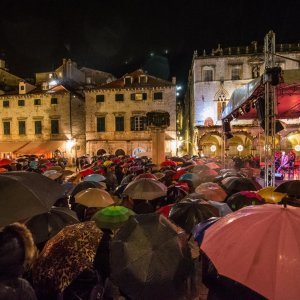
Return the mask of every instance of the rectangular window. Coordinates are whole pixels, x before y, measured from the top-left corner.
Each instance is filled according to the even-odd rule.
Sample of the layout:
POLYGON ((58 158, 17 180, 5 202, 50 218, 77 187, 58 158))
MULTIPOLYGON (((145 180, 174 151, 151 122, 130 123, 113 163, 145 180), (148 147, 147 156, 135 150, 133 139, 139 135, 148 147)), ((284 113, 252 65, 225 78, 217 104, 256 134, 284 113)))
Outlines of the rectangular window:
POLYGON ((51 105, 55 105, 58 104, 58 99, 56 98, 51 98, 51 105))
POLYGON ((131 96, 131 100, 135 101, 146 100, 147 100, 147 93, 132 93, 131 96))
POLYGON ((105 117, 97 117, 97 132, 105 132, 105 117))
POLYGON ((6 121, 4 122, 3 123, 3 134, 6 135, 10 135, 10 122, 6 121))
POLYGON ((42 121, 35 121, 34 123, 35 129, 35 133, 36 135, 41 134, 42 134, 42 121))
POLYGON ((41 105, 41 99, 34 99, 34 105, 37 106, 41 105))
POLYGON ((124 94, 115 94, 115 101, 124 101, 124 94))
POLYGON ((3 107, 8 108, 9 106, 9 100, 4 100, 3 103, 3 107))
POLYGON ((104 102, 104 95, 102 94, 98 94, 100 95, 96 95, 96 103, 103 102, 104 102))
POLYGON ((154 95, 154 100, 162 100, 163 98, 163 93, 161 92, 155 92, 154 95))
POLYGON ((19 121, 19 135, 25 135, 26 133, 26 125, 25 121, 19 121))
POLYGON ((134 116, 136 117, 131 117, 131 131, 142 131, 146 130, 147 124, 147 118, 144 116, 134 116))
POLYGON ((25 100, 20 100, 22 99, 18 100, 18 106, 25 106, 25 100))
POLYGON ((122 116, 117 116, 115 119, 115 130, 118 131, 124 131, 124 117, 122 116))
POLYGON ((213 70, 203 70, 203 74, 204 80, 205 82, 212 81, 213 81, 213 70))
POLYGON ((25 86, 23 85, 21 86, 20 87, 21 90, 25 90, 25 86))
POLYGON ((51 134, 59 134, 59 120, 51 120, 51 134))
POLYGON ((240 80, 241 78, 241 66, 232 66, 231 75, 231 80, 240 80))

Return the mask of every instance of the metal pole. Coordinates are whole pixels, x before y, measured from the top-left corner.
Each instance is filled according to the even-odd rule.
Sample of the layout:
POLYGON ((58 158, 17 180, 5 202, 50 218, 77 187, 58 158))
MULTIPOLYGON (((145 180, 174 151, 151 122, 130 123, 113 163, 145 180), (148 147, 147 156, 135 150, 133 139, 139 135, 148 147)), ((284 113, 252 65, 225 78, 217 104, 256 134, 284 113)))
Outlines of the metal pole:
POLYGON ((271 74, 266 74, 268 69, 275 66, 274 62, 275 46, 275 32, 269 31, 264 40, 265 67, 265 76, 266 80, 265 85, 265 117, 264 121, 265 129, 265 141, 264 154, 265 166, 264 183, 265 187, 271 186, 275 186, 275 163, 274 159, 275 143, 275 102, 276 102, 275 87, 270 84, 270 78, 267 77, 271 74))

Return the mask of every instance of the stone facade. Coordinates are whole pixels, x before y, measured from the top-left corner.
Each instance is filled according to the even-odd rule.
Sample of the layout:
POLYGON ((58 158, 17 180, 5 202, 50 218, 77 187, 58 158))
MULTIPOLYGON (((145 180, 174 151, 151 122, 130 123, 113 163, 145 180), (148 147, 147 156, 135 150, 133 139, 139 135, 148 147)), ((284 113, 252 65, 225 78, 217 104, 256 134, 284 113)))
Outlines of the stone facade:
MULTIPOLYGON (((185 98, 185 116, 184 120, 185 134, 183 138, 186 142, 182 150, 195 154, 202 153, 208 156, 221 156, 223 138, 222 131, 221 112, 228 102, 234 90, 238 88, 264 73, 264 61, 263 48, 252 41, 251 45, 244 47, 234 47, 222 49, 220 45, 209 54, 204 51, 201 56, 195 51, 189 75, 188 86, 185 98), (216 152, 210 149, 211 145, 216 145, 216 152)), ((231 122, 232 130, 235 137, 229 140, 226 146, 227 155, 240 155, 258 154, 258 146, 263 143, 258 139, 263 140, 263 130, 258 125, 257 120, 237 120, 231 122), (237 150, 237 145, 242 145, 244 149, 240 154, 237 150)), ((275 59, 275 63, 284 70, 295 69, 299 69, 300 48, 300 44, 280 44, 276 46, 276 53, 279 54, 275 59)), ((299 119, 283 120, 286 125, 286 129, 278 135, 278 150, 286 146, 282 142, 287 135, 299 129, 299 119)), ((289 145, 290 149, 294 145, 289 145)))
POLYGON ((152 144, 151 131, 142 123, 145 121, 146 113, 152 111, 164 111, 170 113, 170 125, 166 130, 166 154, 175 155, 176 149, 176 89, 175 82, 169 82, 156 78, 145 73, 141 70, 125 75, 119 79, 95 89, 85 90, 86 112, 86 131, 87 153, 91 155, 95 155, 104 151, 111 154, 120 153, 137 155, 141 150, 146 154, 151 155, 152 149, 151 142, 152 144))
POLYGON ((40 154, 44 154, 49 157, 55 150, 59 150, 61 154, 69 158, 77 155, 83 155, 85 152, 85 109, 83 97, 76 92, 73 92, 60 84, 52 89, 43 91, 36 88, 27 93, 13 93, 0 95, 0 113, 1 117, 0 128, 0 140, 3 145, 11 143, 11 152, 8 146, 6 151, 2 151, 0 143, 0 151, 3 157, 4 153, 17 155, 30 154, 30 145, 38 142, 43 143, 57 141, 62 143, 56 143, 58 149, 53 149, 50 143, 46 144, 50 147, 41 150, 40 154), (76 146, 67 150, 67 140, 72 140, 76 141, 76 146), (20 147, 16 149, 13 145, 17 142, 20 147), (54 133, 51 126, 58 126, 54 133))

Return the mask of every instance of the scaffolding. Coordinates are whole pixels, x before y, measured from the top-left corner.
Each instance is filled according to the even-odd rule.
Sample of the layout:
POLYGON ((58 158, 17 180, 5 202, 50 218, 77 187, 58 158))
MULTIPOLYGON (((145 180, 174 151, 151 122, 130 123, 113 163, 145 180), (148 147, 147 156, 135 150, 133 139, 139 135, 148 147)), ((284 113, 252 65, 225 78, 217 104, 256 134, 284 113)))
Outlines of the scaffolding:
POLYGON ((264 122, 265 134, 264 157, 264 161, 265 165, 264 170, 264 183, 265 187, 271 186, 275 186, 275 160, 274 156, 275 152, 275 141, 276 109, 276 94, 275 87, 272 83, 272 77, 275 76, 274 71, 275 64, 274 60, 275 52, 275 34, 273 31, 269 31, 265 37, 264 42, 265 69, 264 77, 265 87, 265 115, 264 122))

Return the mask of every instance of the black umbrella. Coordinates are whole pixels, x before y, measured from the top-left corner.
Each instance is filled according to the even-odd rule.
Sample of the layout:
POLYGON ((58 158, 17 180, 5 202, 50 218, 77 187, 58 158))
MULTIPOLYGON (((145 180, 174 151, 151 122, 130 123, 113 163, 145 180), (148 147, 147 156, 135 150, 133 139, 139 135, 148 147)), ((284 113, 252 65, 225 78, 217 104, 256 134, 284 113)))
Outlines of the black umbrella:
POLYGON ((73 197, 78 193, 81 191, 85 190, 89 188, 101 188, 101 187, 100 183, 92 181, 83 181, 79 183, 78 183, 72 191, 71 193, 71 197, 73 197))
POLYGON ((245 191, 247 192, 238 192, 230 196, 226 201, 226 202, 230 208, 234 211, 235 211, 242 208, 246 206, 254 205, 258 205, 265 204, 265 202, 263 198, 258 194, 253 192, 249 192, 245 191))
POLYGON ((35 216, 26 222, 26 226, 28 227, 32 234, 34 240, 36 244, 42 243, 48 240, 58 233, 61 229, 68 225, 74 224, 79 222, 78 217, 77 219, 76 213, 68 208, 62 207, 52 207, 49 212, 35 216))
POLYGON ((180 295, 179 290, 190 273, 192 269, 192 262, 190 252, 184 232, 173 224, 165 217, 156 213, 131 216, 127 222, 122 226, 113 239, 111 243, 111 254, 110 258, 111 270, 111 279, 127 296, 133 299, 154 299, 158 300, 173 299, 179 299, 180 295))
POLYGON ((40 174, 33 172, 23 172, 14 172, 0 173, 0 208, 1 206, 0 215, 0 227, 14 222, 23 220, 49 211, 53 204, 63 195, 64 191, 60 184, 40 174))
POLYGON ((221 181, 220 185, 224 188, 228 195, 231 195, 238 192, 245 191, 256 191, 262 188, 259 183, 249 178, 237 177, 227 177, 221 181))
POLYGON ((290 181, 284 182, 279 185, 274 191, 275 192, 287 193, 290 196, 292 196, 296 198, 300 198, 300 180, 292 180, 290 181))
POLYGON ((186 199, 179 202, 172 207, 169 215, 169 219, 182 228, 186 230, 186 232, 190 233, 196 224, 197 224, 204 220, 208 219, 212 217, 219 217, 219 212, 217 208, 204 201, 200 200, 186 199))

